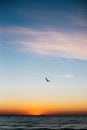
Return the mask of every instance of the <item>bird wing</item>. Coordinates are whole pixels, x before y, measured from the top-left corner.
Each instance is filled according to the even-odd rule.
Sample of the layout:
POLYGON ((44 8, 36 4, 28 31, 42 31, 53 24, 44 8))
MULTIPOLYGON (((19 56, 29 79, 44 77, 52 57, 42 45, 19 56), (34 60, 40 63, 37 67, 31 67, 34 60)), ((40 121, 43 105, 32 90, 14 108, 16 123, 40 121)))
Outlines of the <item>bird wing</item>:
POLYGON ((46 81, 48 81, 48 80, 45 76, 46 81))
POLYGON ((45 76, 46 81, 49 82, 51 81, 49 80, 48 80, 45 76))

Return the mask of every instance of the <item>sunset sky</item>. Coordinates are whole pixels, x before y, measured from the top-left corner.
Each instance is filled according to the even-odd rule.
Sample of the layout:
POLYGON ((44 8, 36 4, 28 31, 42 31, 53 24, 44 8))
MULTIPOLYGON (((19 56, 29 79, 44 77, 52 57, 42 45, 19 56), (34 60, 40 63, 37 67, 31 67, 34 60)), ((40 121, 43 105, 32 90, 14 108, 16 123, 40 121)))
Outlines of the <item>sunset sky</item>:
POLYGON ((87 0, 0 0, 0 113, 12 113, 31 114, 35 115, 55 113, 59 114, 63 113, 78 113, 87 112, 87 0), (52 81, 50 82, 46 82, 45 77, 52 81))

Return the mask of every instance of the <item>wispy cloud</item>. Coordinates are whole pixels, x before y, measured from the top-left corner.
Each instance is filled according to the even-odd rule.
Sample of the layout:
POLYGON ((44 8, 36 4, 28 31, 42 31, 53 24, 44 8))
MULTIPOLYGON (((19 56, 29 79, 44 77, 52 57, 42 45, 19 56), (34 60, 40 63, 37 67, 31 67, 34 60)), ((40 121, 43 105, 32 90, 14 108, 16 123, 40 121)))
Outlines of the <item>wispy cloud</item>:
POLYGON ((64 77, 67 78, 72 78, 74 77, 70 74, 64 74, 64 77))
POLYGON ((10 37, 8 40, 8 41, 12 46, 12 42, 15 46, 18 46, 18 50, 19 49, 25 52, 33 53, 41 55, 54 56, 58 57, 62 57, 78 59, 82 59, 87 60, 87 37, 85 33, 80 33, 82 32, 76 33, 65 33, 67 34, 57 31, 56 31, 53 29, 48 29, 44 31, 35 30, 27 28, 15 27, 17 28, 0 28, 0 34, 3 38, 3 43, 8 42, 5 39, 5 35, 6 37, 10 37), (11 38, 11 43, 9 40, 11 38))

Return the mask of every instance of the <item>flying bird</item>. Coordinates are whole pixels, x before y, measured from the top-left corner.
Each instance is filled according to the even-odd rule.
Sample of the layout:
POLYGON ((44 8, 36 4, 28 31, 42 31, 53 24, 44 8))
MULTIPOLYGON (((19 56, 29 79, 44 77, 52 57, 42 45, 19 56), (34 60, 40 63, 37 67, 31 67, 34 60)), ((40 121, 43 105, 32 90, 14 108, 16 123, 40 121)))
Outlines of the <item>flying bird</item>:
POLYGON ((48 77, 45 77, 45 80, 48 82, 52 82, 46 78, 48 77))

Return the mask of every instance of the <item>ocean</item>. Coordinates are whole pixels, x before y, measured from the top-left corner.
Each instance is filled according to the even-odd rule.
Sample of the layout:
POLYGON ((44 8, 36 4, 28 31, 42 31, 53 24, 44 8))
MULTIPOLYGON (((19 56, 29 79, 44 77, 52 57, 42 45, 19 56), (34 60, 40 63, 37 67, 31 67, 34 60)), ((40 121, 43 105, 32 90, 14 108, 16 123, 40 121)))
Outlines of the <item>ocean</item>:
POLYGON ((13 116, 10 115, 6 116, 0 116, 0 130, 87 130, 87 116, 13 116))

